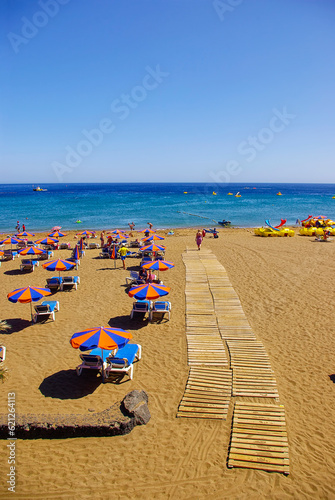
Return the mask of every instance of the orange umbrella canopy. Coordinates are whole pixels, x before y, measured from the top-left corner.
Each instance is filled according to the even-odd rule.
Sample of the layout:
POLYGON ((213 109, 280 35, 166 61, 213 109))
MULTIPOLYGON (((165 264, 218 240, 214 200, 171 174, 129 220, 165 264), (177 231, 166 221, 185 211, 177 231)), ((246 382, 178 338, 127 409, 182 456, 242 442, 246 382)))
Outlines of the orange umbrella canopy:
POLYGON ((141 251, 150 251, 154 252, 165 251, 166 248, 165 247, 161 245, 152 244, 140 248, 141 251))
POLYGON ((70 338, 70 343, 74 348, 78 348, 83 351, 99 348, 109 350, 117 349, 125 346, 132 337, 131 333, 121 329, 112 327, 103 327, 101 326, 76 333, 70 338))
POLYGON ((151 233, 155 233, 155 231, 151 229, 147 228, 148 229, 144 229, 138 232, 140 232, 147 233, 145 232, 151 233))
POLYGON ((151 284, 143 284, 138 286, 133 287, 129 290, 128 295, 135 298, 139 300, 153 300, 165 295, 166 295, 170 292, 170 288, 161 285, 151 284))
POLYGON ((149 242, 153 241, 164 240, 165 238, 156 234, 154 234, 150 236, 143 239, 143 242, 149 242))
POLYGON ((76 265, 74 264, 76 263, 65 260, 59 259, 54 259, 56 260, 49 261, 43 264, 42 267, 48 270, 53 271, 66 271, 71 269, 76 265))
POLYGON ((30 246, 32 247, 27 247, 19 251, 19 254, 24 256, 27 255, 38 255, 45 254, 46 252, 46 251, 40 248, 35 246, 30 246))

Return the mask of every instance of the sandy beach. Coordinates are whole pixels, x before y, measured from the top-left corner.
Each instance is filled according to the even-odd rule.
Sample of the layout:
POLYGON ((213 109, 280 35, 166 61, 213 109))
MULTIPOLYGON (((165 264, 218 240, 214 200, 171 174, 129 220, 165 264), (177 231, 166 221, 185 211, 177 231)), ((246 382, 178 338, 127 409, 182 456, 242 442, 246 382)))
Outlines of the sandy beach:
MULTIPOLYGON (((40 266, 31 274, 19 273, 20 259, 2 263, 0 270, 2 287, 1 302, 1 318, 14 326, 10 334, 1 334, 1 342, 7 349, 5 365, 8 369, 8 378, 1 386, 1 412, 6 413, 8 392, 16 392, 16 413, 55 414, 86 414, 90 411, 101 411, 120 400, 133 389, 145 390, 149 396, 150 422, 145 426, 137 427, 127 436, 54 440, 18 440, 16 444, 17 462, 16 498, 65 499, 79 498, 188 499, 287 499, 292 498, 335 499, 335 441, 334 426, 335 404, 335 344, 333 318, 335 308, 334 279, 334 243, 321 244, 308 237, 278 238, 257 238, 251 229, 220 228, 219 239, 205 237, 201 249, 210 249, 225 268, 256 336, 266 348, 276 377, 281 403, 285 406, 290 460, 290 475, 243 469, 227 469, 227 458, 231 427, 233 402, 239 398, 232 398, 227 420, 175 418, 184 391, 188 373, 185 327, 185 268, 181 256, 187 247, 195 248, 195 229, 177 229, 165 239, 166 259, 175 263, 175 268, 160 274, 164 284, 171 287, 169 298, 172 304, 171 320, 160 324, 132 321, 129 317, 133 301, 125 291, 125 279, 131 269, 137 269, 139 259, 126 259, 127 270, 123 270, 119 259, 115 270, 113 261, 97 258, 100 250, 87 250, 78 270, 67 274, 79 274, 81 281, 77 291, 58 293, 53 297, 61 303, 54 322, 30 326, 30 304, 12 304, 7 299, 7 293, 22 286, 32 285, 44 287, 51 274, 40 266), (133 341, 142 345, 142 359, 134 365, 134 379, 124 377, 121 383, 101 383, 100 377, 77 377, 75 369, 79 362, 79 353, 68 342, 74 332, 101 325, 112 325, 133 332, 133 341)), ((2 441, 0 498, 10 498, 6 483, 8 470, 6 441, 2 441)), ((54 257, 70 257, 70 250, 57 250, 54 257)), ((74 231, 62 240, 75 244, 74 231)), ((165 237, 167 230, 157 232, 165 237)))

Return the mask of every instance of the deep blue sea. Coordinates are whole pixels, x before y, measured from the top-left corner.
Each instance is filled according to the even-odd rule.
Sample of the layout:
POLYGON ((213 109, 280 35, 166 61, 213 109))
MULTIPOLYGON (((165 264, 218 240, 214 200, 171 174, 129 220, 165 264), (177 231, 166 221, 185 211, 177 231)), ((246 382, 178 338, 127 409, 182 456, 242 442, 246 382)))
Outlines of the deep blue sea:
POLYGON ((33 185, 25 184, 0 185, 0 232, 14 232, 17 220, 24 223, 27 231, 43 231, 59 224, 64 230, 79 229, 128 228, 128 222, 134 222, 137 230, 146 227, 147 222, 153 222, 154 228, 201 227, 213 227, 222 219, 230 220, 234 226, 245 227, 261 226, 267 218, 275 225, 279 224, 281 218, 287 219, 287 224, 295 225, 296 219, 303 219, 310 215, 324 215, 335 220, 335 184, 235 184, 221 185, 190 183, 153 183, 119 184, 107 183, 103 184, 46 184, 40 187, 47 189, 47 192, 33 192, 33 185), (228 192, 235 194, 240 191, 241 197, 229 196, 228 192), (76 220, 81 220, 82 224, 77 224, 76 220), (282 196, 276 195, 280 191, 282 196))

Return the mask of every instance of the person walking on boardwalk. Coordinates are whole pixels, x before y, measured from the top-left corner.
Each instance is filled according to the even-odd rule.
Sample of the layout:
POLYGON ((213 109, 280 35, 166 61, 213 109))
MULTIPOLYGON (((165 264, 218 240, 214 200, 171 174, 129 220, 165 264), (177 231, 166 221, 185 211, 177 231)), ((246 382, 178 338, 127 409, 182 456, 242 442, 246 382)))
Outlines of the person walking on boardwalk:
POLYGON ((195 240, 198 247, 198 250, 200 250, 202 241, 203 239, 202 234, 200 230, 198 230, 196 236, 195 240))

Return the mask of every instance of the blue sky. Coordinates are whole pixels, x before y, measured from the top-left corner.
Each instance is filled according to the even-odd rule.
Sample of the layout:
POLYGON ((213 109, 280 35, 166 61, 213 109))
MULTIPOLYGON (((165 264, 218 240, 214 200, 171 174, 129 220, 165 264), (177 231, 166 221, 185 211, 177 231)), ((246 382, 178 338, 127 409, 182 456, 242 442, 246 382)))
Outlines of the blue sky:
POLYGON ((0 5, 1 49, 1 124, 0 134, 2 182, 28 182, 33 184, 51 182, 135 182, 139 181, 250 182, 335 182, 334 98, 335 3, 331 0, 84 0, 2 0, 0 5))

